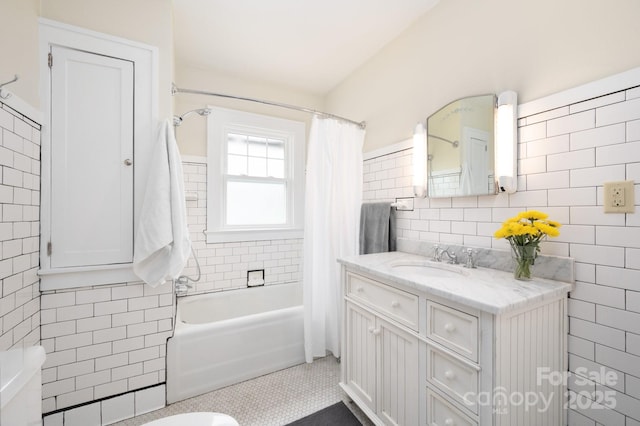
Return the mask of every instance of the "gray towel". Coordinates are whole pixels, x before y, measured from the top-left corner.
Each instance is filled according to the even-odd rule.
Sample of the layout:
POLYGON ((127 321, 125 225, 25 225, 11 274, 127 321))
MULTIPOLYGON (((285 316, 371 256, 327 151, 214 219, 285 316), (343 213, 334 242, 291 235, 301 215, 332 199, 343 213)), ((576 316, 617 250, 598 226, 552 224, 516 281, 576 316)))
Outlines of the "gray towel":
POLYGON ((396 236, 395 209, 391 207, 390 202, 378 202, 374 203, 364 203, 361 208, 360 227, 360 254, 376 253, 392 251, 396 251, 396 236))

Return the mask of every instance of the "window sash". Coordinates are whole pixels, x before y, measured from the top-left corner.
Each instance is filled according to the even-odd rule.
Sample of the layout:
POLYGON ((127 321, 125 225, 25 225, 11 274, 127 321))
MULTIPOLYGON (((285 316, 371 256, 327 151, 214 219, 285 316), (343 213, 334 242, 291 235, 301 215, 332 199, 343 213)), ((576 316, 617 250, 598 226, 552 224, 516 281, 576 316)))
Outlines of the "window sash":
MULTIPOLYGON (((212 106, 212 114, 207 117, 208 128, 207 133, 208 146, 207 163, 207 194, 208 198, 206 239, 208 243, 286 239, 302 237, 304 218, 304 174, 306 135, 305 126, 303 122, 212 106), (272 182, 282 182, 286 187, 286 225, 241 225, 227 223, 226 189, 230 181, 240 182, 244 179, 265 183, 272 182), (274 148, 270 154, 268 143, 266 157, 283 161, 282 176, 270 177, 247 176, 241 173, 229 174, 227 166, 229 152, 239 154, 248 153, 248 146, 244 149, 240 138, 234 146, 230 146, 229 134, 263 137, 274 142, 274 148)), ((238 201, 237 206, 244 206, 242 197, 232 201, 238 201)), ((252 200, 248 199, 246 205, 251 206, 252 200)), ((245 218, 237 217, 237 222, 241 222, 245 218)))
POLYGON ((265 178, 249 176, 224 175, 222 185, 222 203, 221 207, 222 223, 222 230, 231 230, 277 228, 291 228, 293 224, 292 222, 293 214, 293 186, 290 179, 282 179, 269 177, 265 178), (285 219, 284 223, 275 223, 231 224, 229 222, 228 199, 227 195, 228 185, 230 182, 243 183, 270 184, 276 184, 283 185, 285 193, 284 198, 284 211, 285 219))
POLYGON ((255 132, 245 131, 235 128, 228 128, 224 134, 224 157, 222 169, 227 176, 248 176, 260 178, 266 177, 290 179, 293 172, 293 168, 291 164, 291 147, 292 141, 290 137, 285 137, 275 132, 255 132), (251 149, 251 140, 259 140, 264 138, 264 155, 257 155, 258 148, 251 149), (230 142, 234 135, 236 139, 244 138, 245 142, 244 153, 236 147, 231 149, 230 142), (251 167, 252 162, 257 165, 262 160, 264 160, 264 174, 259 174, 253 173, 258 166, 251 167), (244 169, 244 172, 234 173, 230 172, 230 160, 233 160, 238 165, 237 170, 244 169), (270 173, 270 168, 275 167, 278 162, 282 162, 280 173, 270 173), (282 149, 272 148, 272 146, 282 145, 282 149), (240 163, 245 162, 244 166, 240 163))

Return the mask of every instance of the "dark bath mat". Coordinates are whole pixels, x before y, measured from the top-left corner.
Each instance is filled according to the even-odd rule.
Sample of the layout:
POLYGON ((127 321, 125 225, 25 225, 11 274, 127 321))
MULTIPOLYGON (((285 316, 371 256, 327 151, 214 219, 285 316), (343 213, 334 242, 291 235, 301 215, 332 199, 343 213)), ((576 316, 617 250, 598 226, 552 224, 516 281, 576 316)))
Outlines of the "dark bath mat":
POLYGON ((345 404, 342 401, 318 411, 301 419, 294 421, 286 426, 361 426, 360 421, 356 418, 345 404))

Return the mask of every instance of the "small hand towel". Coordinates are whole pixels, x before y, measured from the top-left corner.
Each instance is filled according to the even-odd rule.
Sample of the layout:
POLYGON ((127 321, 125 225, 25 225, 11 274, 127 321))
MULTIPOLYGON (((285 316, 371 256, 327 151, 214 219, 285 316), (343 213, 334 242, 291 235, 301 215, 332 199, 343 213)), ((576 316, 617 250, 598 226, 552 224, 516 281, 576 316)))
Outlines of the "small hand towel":
POLYGON ((152 161, 149 170, 134 246, 133 272, 150 286, 155 287, 171 279, 177 278, 189 258, 191 245, 188 231, 182 165, 173 130, 172 124, 167 119, 161 125, 156 143, 153 148, 152 161))
POLYGON ((382 252, 395 251, 396 247, 396 234, 395 211, 389 202, 379 202, 375 203, 363 203, 361 208, 360 227, 360 254, 378 253, 382 252))

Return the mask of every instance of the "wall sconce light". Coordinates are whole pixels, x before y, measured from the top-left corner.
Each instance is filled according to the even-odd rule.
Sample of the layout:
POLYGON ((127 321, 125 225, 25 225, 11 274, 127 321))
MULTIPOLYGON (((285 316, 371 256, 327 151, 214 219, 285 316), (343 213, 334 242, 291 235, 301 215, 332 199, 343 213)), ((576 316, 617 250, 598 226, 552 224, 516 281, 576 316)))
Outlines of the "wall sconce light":
POLYGON ((498 95, 497 104, 496 132, 495 135, 496 141, 495 176, 497 192, 515 193, 517 189, 517 93, 513 91, 506 91, 498 95))
POLYGON ((415 197, 424 198, 426 195, 426 161, 427 157, 426 148, 426 132, 424 124, 420 122, 416 126, 413 137, 413 189, 415 197))

